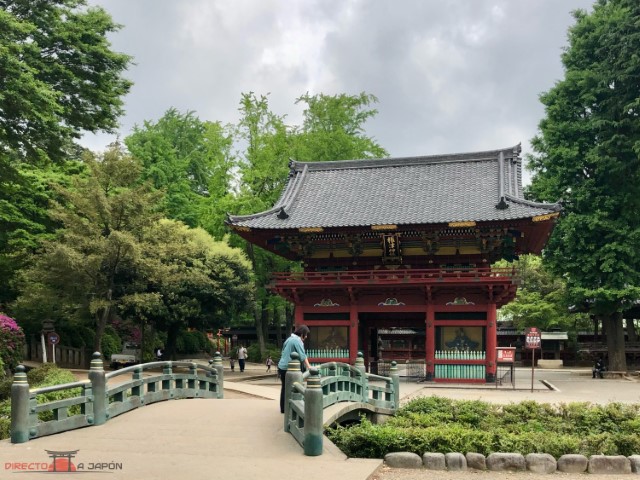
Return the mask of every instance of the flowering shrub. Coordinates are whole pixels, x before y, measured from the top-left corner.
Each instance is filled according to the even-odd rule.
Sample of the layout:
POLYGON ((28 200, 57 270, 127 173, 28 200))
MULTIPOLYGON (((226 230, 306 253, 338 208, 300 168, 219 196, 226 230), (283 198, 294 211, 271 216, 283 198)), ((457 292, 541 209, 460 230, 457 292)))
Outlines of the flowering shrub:
POLYGON ((0 358, 6 368, 14 369, 22 360, 23 353, 24 335, 23 331, 12 318, 0 313, 0 358))

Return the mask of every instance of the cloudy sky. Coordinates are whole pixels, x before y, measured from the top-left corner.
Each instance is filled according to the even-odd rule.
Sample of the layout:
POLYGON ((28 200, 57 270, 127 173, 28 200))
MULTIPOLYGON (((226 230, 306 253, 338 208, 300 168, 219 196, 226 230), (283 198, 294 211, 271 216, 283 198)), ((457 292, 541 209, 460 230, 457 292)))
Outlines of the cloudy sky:
MULTIPOLYGON (((125 137, 135 124, 158 119, 169 107, 196 112, 200 119, 236 123, 241 92, 269 94, 271 109, 296 124, 301 120, 301 108, 294 99, 306 92, 331 94, 368 92, 379 98, 377 117, 366 124, 367 132, 394 156, 438 154, 502 148, 522 142, 524 153, 531 152, 529 144, 544 113, 537 97, 563 76, 560 56, 566 44, 567 28, 574 22, 570 12, 578 8, 591 9, 592 0, 89 0, 105 8, 123 28, 111 38, 114 49, 132 55, 135 63, 126 75, 136 83, 126 98, 126 114, 122 119, 120 135, 125 137)), ((94 150, 102 150, 114 137, 86 136, 83 143, 94 150)))

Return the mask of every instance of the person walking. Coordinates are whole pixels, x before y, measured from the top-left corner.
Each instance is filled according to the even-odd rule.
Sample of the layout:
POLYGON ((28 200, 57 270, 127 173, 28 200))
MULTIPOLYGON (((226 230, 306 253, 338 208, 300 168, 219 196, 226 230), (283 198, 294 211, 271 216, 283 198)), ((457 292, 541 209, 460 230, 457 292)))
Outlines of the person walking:
POLYGON ((267 373, 271 372, 271 368, 274 363, 271 357, 272 356, 268 356, 267 361, 266 359, 266 364, 267 368, 266 371, 267 373))
POLYGON ((244 372, 245 367, 245 363, 247 356, 247 350, 244 346, 240 346, 238 350, 238 365, 239 363, 240 372, 244 372))
POLYGON ((304 343, 303 343, 308 336, 310 331, 306 325, 299 325, 289 338, 284 342, 280 359, 277 366, 279 375, 281 380, 280 407, 281 413, 284 413, 285 389, 285 384, 286 374, 291 355, 294 352, 298 353, 301 364, 301 370, 304 365, 308 370, 311 366, 305 351, 304 343))

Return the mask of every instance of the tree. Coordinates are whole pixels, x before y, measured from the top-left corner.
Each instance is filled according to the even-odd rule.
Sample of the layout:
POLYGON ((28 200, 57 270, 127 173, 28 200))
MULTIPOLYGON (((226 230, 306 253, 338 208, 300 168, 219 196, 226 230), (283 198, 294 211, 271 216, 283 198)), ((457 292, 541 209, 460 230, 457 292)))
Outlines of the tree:
POLYGON ((121 77, 130 62, 129 56, 111 51, 107 35, 119 28, 101 7, 86 7, 86 0, 0 0, 0 118, 0 163, 9 164, 21 159, 35 162, 42 159, 60 160, 66 156, 72 142, 79 137, 82 131, 113 131, 123 110, 122 98, 129 90, 131 83, 121 77))
MULTIPOLYGON (((562 277, 551 274, 542 262, 541 257, 533 255, 523 255, 513 263, 520 274, 523 283, 518 289, 515 300, 501 308, 500 313, 502 318, 511 319, 518 329, 535 326, 543 330, 558 328, 577 332, 577 325, 586 325, 585 314, 575 313, 570 313, 569 309, 570 305, 566 287, 566 282, 562 277)), ((498 266, 507 266, 508 262, 500 261, 498 266)))
POLYGON ((216 241, 203 229, 192 229, 177 221, 163 219, 150 226, 145 234, 144 256, 137 273, 139 281, 136 293, 123 298, 122 311, 131 312, 136 316, 148 319, 155 328, 168 334, 164 353, 170 357, 175 353, 176 341, 179 333, 186 328, 193 328, 200 331, 218 329, 225 325, 229 318, 252 310, 254 287, 250 263, 240 249, 230 247, 225 241, 216 241))
POLYGON ((591 13, 579 10, 574 13, 576 23, 569 31, 569 46, 562 56, 565 72, 564 78, 540 97, 547 114, 539 125, 540 134, 531 142, 537 155, 529 159, 534 175, 530 195, 539 200, 563 200, 564 212, 545 250, 545 257, 553 271, 565 277, 570 296, 575 304, 588 306, 591 313, 602 319, 607 338, 610 370, 626 370, 622 315, 640 296, 640 218, 637 214, 640 204, 640 58, 640 4, 633 0, 598 0, 591 13))
POLYGON ((64 318, 89 314, 93 316, 95 328, 94 351, 101 351, 101 340, 106 326, 116 313, 123 297, 135 292, 136 271, 144 251, 141 247, 145 229, 154 223, 159 216, 154 211, 158 195, 146 185, 138 183, 140 167, 132 157, 125 154, 121 146, 116 143, 98 159, 88 156, 84 159, 88 169, 87 174, 77 176, 72 187, 58 191, 64 200, 55 203, 51 212, 53 219, 61 225, 53 240, 45 242, 41 253, 37 255, 31 267, 24 272, 21 295, 18 299, 16 308, 23 312, 31 311, 31 318, 64 318))
POLYGON ((307 104, 304 112, 303 125, 297 130, 298 136, 298 141, 294 148, 293 158, 303 161, 323 161, 370 158, 379 158, 388 156, 388 152, 373 139, 365 135, 364 123, 377 114, 377 110, 368 108, 371 104, 377 102, 377 98, 373 95, 362 92, 358 95, 339 94, 331 96, 323 94, 311 95, 307 93, 298 98, 295 102, 307 104))
POLYGON ((192 227, 205 226, 213 233, 221 234, 220 228, 223 224, 223 213, 216 209, 217 201, 228 194, 231 187, 233 159, 231 151, 233 142, 232 134, 218 122, 204 122, 197 118, 193 112, 180 113, 171 107, 157 122, 145 121, 143 127, 135 127, 133 133, 124 140, 132 155, 141 161, 143 166, 142 178, 150 180, 156 189, 165 191, 163 210, 167 217, 179 220, 192 227))

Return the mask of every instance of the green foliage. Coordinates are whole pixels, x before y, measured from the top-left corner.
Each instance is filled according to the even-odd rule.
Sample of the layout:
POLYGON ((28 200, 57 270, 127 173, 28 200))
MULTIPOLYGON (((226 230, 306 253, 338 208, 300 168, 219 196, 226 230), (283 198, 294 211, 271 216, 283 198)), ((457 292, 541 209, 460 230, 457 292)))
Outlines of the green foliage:
MULTIPOLYGON (((41 366, 28 372, 27 375, 30 386, 32 389, 63 384, 77 382, 76 377, 68 370, 58 368, 55 364, 48 363, 41 366)), ((39 404, 75 397, 81 395, 81 388, 73 388, 64 390, 37 395, 36 399, 39 404)), ((48 421, 53 420, 53 412, 42 412, 37 415, 40 421, 48 421)), ((75 406, 68 409, 68 416, 77 414, 81 411, 79 406, 75 406)))
POLYGON ((545 259, 555 273, 565 278, 572 303, 589 309, 590 313, 602 316, 609 323, 608 340, 610 368, 617 370, 626 370, 621 314, 640 297, 640 218, 637 214, 640 204, 640 91, 636 80, 640 77, 640 57, 636 54, 640 49, 640 4, 634 0, 598 0, 589 14, 581 9, 574 13, 576 22, 569 32, 569 45, 562 57, 565 70, 565 77, 540 97, 547 113, 539 126, 540 133, 532 142, 536 155, 528 159, 534 174, 529 194, 536 200, 563 200, 564 212, 545 250, 545 259))
POLYGON ((178 336, 176 342, 176 349, 177 353, 186 354, 194 354, 212 350, 212 346, 207 337, 203 332, 197 331, 182 331, 178 336))
POLYGON ((252 344, 247 349, 248 357, 248 361, 258 363, 262 363, 266 362, 267 357, 270 356, 276 365, 280 359, 281 349, 276 346, 272 344, 266 344, 265 347, 264 353, 260 353, 260 349, 258 344, 252 344))
POLYGON ((103 335, 101 344, 102 346, 102 354, 104 359, 110 359, 113 354, 121 353, 122 349, 122 342, 121 340, 114 331, 105 331, 104 335, 103 335))
POLYGON ((114 130, 117 126, 117 119, 123 111, 122 97, 129 91, 131 83, 121 77, 131 60, 128 56, 111 51, 107 36, 119 28, 102 7, 87 7, 87 0, 56 0, 32 2, 17 0, 5 0, 0 11, 0 82, 0 162, 9 157, 37 162, 44 158, 58 160, 64 157, 70 149, 71 142, 79 137, 82 131, 114 130))
POLYGON ((556 406, 529 401, 501 406, 479 401, 458 401, 432 396, 413 400, 403 407, 382 426, 374 425, 364 419, 359 425, 347 428, 338 427, 327 432, 330 439, 350 457, 381 458, 387 453, 395 451, 408 451, 420 454, 427 452, 477 452, 487 455, 494 452, 548 453, 557 458, 565 454, 577 453, 588 456, 593 454, 626 455, 637 453, 640 440, 638 433, 638 416, 640 404, 630 405, 615 403, 604 405, 593 405, 586 403, 573 403, 556 406))

